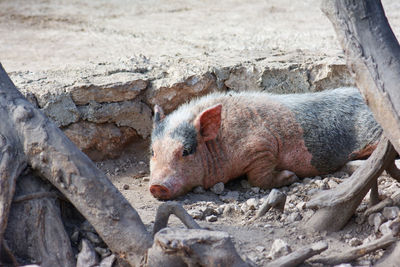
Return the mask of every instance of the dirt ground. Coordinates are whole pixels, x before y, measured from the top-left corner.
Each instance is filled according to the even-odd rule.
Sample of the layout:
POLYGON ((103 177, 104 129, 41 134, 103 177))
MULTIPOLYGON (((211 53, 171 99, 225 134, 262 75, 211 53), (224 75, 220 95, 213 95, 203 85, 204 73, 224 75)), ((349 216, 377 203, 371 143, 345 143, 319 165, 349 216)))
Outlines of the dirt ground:
MULTIPOLYGON (((240 255, 258 266, 264 266, 270 261, 269 252, 274 241, 280 239, 286 242, 293 251, 315 242, 327 241, 329 248, 320 255, 332 255, 345 252, 361 244, 365 244, 382 236, 380 232, 374 230, 374 226, 369 224, 368 218, 364 218, 363 213, 368 207, 369 194, 365 198, 355 214, 344 229, 335 233, 317 232, 311 232, 303 227, 306 222, 314 212, 303 208, 302 205, 314 195, 319 192, 333 188, 350 176, 346 172, 342 171, 329 175, 306 178, 288 187, 284 187, 279 190, 288 195, 284 213, 274 210, 269 211, 265 216, 249 224, 249 220, 254 217, 262 202, 271 190, 261 190, 249 187, 244 176, 227 184, 222 194, 218 195, 209 190, 200 194, 192 192, 177 199, 202 227, 220 231, 228 232, 231 236, 240 255), (250 202, 256 200, 254 209, 248 206, 250 202), (208 221, 213 214, 215 221, 208 221), (238 196, 232 198, 232 194, 238 196)), ((117 160, 111 160, 98 162, 97 166, 106 173, 114 184, 137 210, 149 231, 152 229, 157 207, 163 202, 153 198, 148 189, 149 174, 147 144, 140 144, 144 147, 130 147, 131 151, 117 160)), ((384 197, 391 197, 397 199, 400 191, 400 185, 391 178, 383 175, 379 179, 379 192, 384 197)), ((379 250, 360 258, 347 266, 371 266, 382 257, 384 250, 379 250)), ((185 227, 172 215, 168 226, 175 227, 185 227)), ((317 263, 306 263, 300 266, 325 266, 317 263)))
MULTIPOLYGON (((38 0, 26 2, 21 0, 10 1, 0 0, 0 59, 6 70, 12 72, 55 70, 67 68, 89 67, 106 62, 115 62, 137 56, 147 59, 167 61, 171 58, 207 62, 241 62, 274 53, 294 54, 298 51, 306 51, 326 57, 343 57, 331 26, 319 9, 319 1, 314 0, 300 1, 279 0, 259 1, 240 1, 236 0, 214 1, 161 1, 157 0, 141 1, 104 1, 60 0, 56 1, 38 0)), ((303 203, 316 193, 336 186, 349 175, 342 172, 322 177, 312 177, 294 185, 280 189, 288 195, 285 212, 271 211, 262 218, 250 224, 249 219, 253 217, 269 192, 250 187, 240 179, 227 185, 221 195, 208 191, 200 194, 190 193, 177 200, 195 217, 201 226, 216 230, 226 231, 231 235, 240 255, 262 266, 270 261, 269 252, 273 242, 281 238, 294 250, 320 240, 328 241, 329 249, 321 255, 330 255, 345 251, 352 247, 375 239, 382 234, 361 217, 367 206, 366 200, 360 207, 358 212, 343 230, 332 234, 307 232, 301 227, 314 212, 302 208, 303 203)), ((154 222, 156 209, 161 202, 152 197, 148 190, 148 143, 133 144, 120 159, 97 162, 98 167, 105 172, 138 212, 149 230, 154 222)), ((382 2, 395 32, 400 35, 400 2, 386 0, 382 2)), ((394 196, 399 190, 398 183, 383 175, 379 181, 381 195, 389 197, 394 196)), ((370 266, 383 255, 383 249, 354 261, 353 266, 370 266)), ((183 227, 174 217, 169 224, 175 227, 183 227)))

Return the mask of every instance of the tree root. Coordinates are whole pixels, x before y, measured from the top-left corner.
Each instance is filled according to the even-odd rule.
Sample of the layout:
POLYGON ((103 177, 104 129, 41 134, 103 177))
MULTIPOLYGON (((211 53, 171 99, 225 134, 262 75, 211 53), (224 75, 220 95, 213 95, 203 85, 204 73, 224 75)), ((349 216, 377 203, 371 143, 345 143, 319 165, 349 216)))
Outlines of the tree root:
POLYGON ((153 238, 157 232, 166 227, 167 227, 169 216, 173 214, 174 215, 180 219, 184 225, 190 229, 201 229, 201 228, 179 203, 172 201, 163 203, 158 207, 152 234, 153 238))
POLYGON ((244 267, 249 265, 240 258, 237 253, 231 240, 227 233, 202 229, 178 229, 164 228, 155 235, 155 239, 153 245, 149 250, 147 266, 208 266, 212 267, 223 266, 244 267))
POLYGON ((326 256, 310 260, 310 262, 315 263, 321 263, 325 265, 337 265, 343 263, 347 263, 352 261, 367 254, 375 251, 379 249, 385 248, 389 246, 398 240, 398 238, 390 233, 376 240, 365 245, 360 246, 350 250, 338 255, 330 256, 326 256))
POLYGON ((341 229, 347 222, 354 213, 356 209, 368 191, 374 184, 376 180, 389 163, 393 162, 397 152, 386 138, 382 138, 376 149, 366 162, 348 179, 337 187, 326 192, 320 193, 305 204, 309 208, 319 208, 306 224, 306 227, 316 230, 320 230, 335 231, 341 229))
POLYGON ((279 258, 267 264, 266 267, 273 267, 277 266, 282 267, 293 267, 297 266, 315 255, 319 254, 324 251, 328 248, 328 244, 325 242, 321 241, 321 242, 316 243, 299 250, 293 252, 285 256, 279 258))

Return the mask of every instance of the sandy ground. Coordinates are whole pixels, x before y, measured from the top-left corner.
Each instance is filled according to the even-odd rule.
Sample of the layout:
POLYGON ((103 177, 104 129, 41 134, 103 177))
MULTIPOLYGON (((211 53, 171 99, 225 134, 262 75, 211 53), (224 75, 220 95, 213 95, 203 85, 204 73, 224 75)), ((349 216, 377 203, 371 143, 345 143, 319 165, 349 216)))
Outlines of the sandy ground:
MULTIPOLYGON (((116 62, 139 56, 143 58, 165 61, 181 59, 206 62, 211 65, 215 62, 244 62, 249 59, 276 53, 289 54, 305 51, 327 57, 337 57, 342 55, 331 25, 319 9, 319 1, 314 0, 300 1, 279 0, 259 1, 226 0, 222 1, 176 1, 130 1, 122 0, 110 1, 54 0, 12 1, 0 0, 0 61, 8 72, 38 71, 88 67, 106 62, 116 62)), ((267 263, 269 250, 274 240, 283 238, 293 250, 319 240, 326 240, 330 247, 325 255, 348 250, 353 237, 364 243, 379 236, 367 222, 358 219, 366 203, 362 205, 359 212, 342 231, 333 234, 305 232, 301 227, 313 212, 295 208, 298 203, 306 201, 319 190, 325 190, 340 182, 336 176, 314 178, 293 186, 282 189, 289 195, 288 209, 283 214, 273 211, 251 224, 245 223, 254 215, 255 210, 240 210, 244 202, 252 198, 258 199, 259 205, 268 192, 245 188, 238 181, 227 185, 223 194, 233 191, 239 192, 239 198, 229 203, 222 202, 220 196, 208 191, 203 194, 191 193, 178 199, 187 210, 204 210, 207 206, 216 213, 217 221, 198 220, 202 226, 230 233, 241 256, 246 257, 261 266, 267 263), (240 209, 230 213, 221 212, 228 204, 240 209), (302 218, 291 218, 296 211, 302 218)), ((121 159, 98 162, 98 166, 109 175, 112 181, 137 210, 146 225, 151 228, 157 207, 161 202, 153 198, 148 191, 148 154, 147 143, 134 145, 121 159)), ((385 0, 383 3, 394 32, 400 35, 400 2, 385 0)), ((398 189, 388 177, 381 177, 382 194, 390 196, 398 189)), ((378 251, 353 264, 360 266, 368 266, 381 256, 384 251, 378 251)), ((181 225, 176 219, 172 219, 171 225, 176 227, 181 225)))
MULTIPOLYGON (((252 1, 227 0, 221 1, 206 0, 202 1, 162 1, 158 0, 140 1, 117 0, 113 1, 51 0, 13 1, 1 0, 0 8, 0 59, 7 71, 32 71, 80 67, 103 62, 112 62, 140 55, 150 59, 187 58, 200 59, 206 61, 246 60, 257 55, 267 55, 277 50, 287 53, 303 50, 330 55, 337 55, 340 51, 332 28, 329 22, 319 9, 320 1, 315 0, 297 1, 284 0, 252 1)), ((399 2, 386 0, 384 6, 395 32, 400 32, 399 2)))

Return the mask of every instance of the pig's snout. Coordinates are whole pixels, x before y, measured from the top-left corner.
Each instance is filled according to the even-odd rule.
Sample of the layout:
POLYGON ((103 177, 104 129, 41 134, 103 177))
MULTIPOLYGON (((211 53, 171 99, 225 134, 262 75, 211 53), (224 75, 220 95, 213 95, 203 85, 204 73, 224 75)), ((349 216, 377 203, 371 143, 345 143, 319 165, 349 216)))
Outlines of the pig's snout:
POLYGON ((154 184, 150 186, 150 191, 152 195, 156 198, 161 199, 170 199, 171 197, 170 191, 166 186, 158 184, 154 184))

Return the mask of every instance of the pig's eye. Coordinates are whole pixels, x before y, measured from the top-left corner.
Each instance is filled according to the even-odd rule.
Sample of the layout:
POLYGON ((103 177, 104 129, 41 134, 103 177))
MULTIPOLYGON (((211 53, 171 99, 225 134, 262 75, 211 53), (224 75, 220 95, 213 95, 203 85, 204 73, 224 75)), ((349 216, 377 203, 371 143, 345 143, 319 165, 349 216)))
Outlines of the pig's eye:
POLYGON ((154 151, 151 147, 150 150, 151 157, 154 157, 154 151))
POLYGON ((189 155, 190 153, 191 152, 187 149, 183 149, 182 156, 184 156, 184 157, 189 155))

